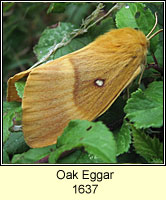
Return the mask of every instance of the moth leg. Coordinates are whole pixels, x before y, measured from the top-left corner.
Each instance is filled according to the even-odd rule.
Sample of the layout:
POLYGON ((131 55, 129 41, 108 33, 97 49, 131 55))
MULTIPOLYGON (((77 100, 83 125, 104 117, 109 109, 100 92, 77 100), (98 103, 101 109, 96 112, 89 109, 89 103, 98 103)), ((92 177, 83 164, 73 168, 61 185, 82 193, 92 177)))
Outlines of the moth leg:
POLYGON ((132 82, 125 88, 127 89, 124 89, 123 93, 122 91, 123 95, 123 99, 127 99, 127 101, 130 97, 130 93, 129 90, 132 84, 132 82))
POLYGON ((133 81, 127 86, 126 91, 127 101, 130 97, 130 91, 129 91, 131 86, 133 82, 133 81))
POLYGON ((145 65, 143 64, 141 64, 141 72, 138 83, 139 85, 140 86, 143 75, 145 69, 145 65))

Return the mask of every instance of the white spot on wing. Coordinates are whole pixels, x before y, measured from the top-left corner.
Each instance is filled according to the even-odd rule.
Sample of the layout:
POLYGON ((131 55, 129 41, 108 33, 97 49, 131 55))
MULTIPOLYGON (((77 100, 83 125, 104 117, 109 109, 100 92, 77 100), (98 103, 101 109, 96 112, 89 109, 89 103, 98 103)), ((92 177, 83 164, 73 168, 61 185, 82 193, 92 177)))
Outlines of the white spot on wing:
POLYGON ((100 87, 102 87, 104 84, 104 80, 100 79, 97 79, 95 82, 96 85, 100 87))

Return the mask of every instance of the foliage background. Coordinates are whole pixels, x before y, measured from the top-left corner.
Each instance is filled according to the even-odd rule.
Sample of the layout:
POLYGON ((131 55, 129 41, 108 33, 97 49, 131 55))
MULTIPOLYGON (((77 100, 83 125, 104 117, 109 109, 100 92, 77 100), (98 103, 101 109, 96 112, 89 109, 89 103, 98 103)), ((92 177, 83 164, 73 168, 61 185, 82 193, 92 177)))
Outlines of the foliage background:
MULTIPOLYGON (((69 22, 75 26, 79 27, 83 19, 93 12, 98 4, 98 3, 36 3, 30 3, 26 2, 22 3, 3 3, 3 97, 5 101, 6 96, 7 80, 13 75, 30 67, 38 60, 33 51, 38 55, 37 51, 40 46, 39 40, 42 33, 46 28, 52 29, 56 27, 59 22, 69 22), (38 42, 38 45, 34 48, 34 47, 38 42)), ((130 105, 125 107, 125 113, 123 110, 126 102, 121 95, 113 105, 110 110, 98 119, 95 121, 104 121, 104 122, 110 130, 114 131, 114 135, 118 146, 117 159, 118 163, 130 162, 135 163, 162 163, 162 149, 163 135, 162 121, 158 126, 151 128, 152 124, 141 127, 142 124, 136 123, 136 127, 132 127, 132 132, 134 141, 138 141, 131 145, 131 131, 126 122, 123 125, 123 118, 127 112, 130 113, 126 116, 132 121, 137 119, 132 119, 131 109, 133 109, 130 105), (147 148, 148 152, 151 147, 151 153, 145 154, 147 148), (157 153, 155 149, 161 149, 161 151, 157 153), (148 135, 144 135, 144 132, 149 133, 148 135), (145 128, 142 132, 141 128, 145 128), (122 143, 126 141, 126 145, 122 143), (140 140, 141 142, 141 149, 140 146, 140 140)), ((39 160, 45 156, 47 156, 50 151, 47 147, 40 150, 30 150, 23 141, 22 133, 21 132, 16 135, 12 133, 5 143, 4 147, 5 162, 10 162, 9 160, 16 154, 12 162, 15 163, 33 162, 39 160), (21 160, 20 157, 24 152, 28 152, 25 157, 27 158, 21 160), (13 146, 13 140, 15 144, 13 148, 13 146)), ((148 84, 154 81, 161 81, 152 87, 159 91, 162 91, 161 84, 163 73, 162 40, 163 36, 161 32, 160 37, 160 43, 155 46, 157 48, 155 56, 157 57, 158 64, 157 68, 153 65, 151 69, 145 72, 143 82, 140 89, 144 90, 148 84)), ((98 158, 92 158, 93 151, 89 152, 91 154, 80 154, 83 153, 79 150, 68 156, 68 160, 62 159, 58 162, 77 162, 72 158, 82 157, 78 162, 103 162, 98 158)), ((163 7, 162 3, 144 3, 153 13, 157 11, 158 15, 158 23, 159 27, 163 27, 163 7)), ((81 36, 84 37, 84 42, 83 46, 87 44, 92 39, 88 37, 95 38, 95 32, 91 31, 89 35, 81 36)), ((139 96, 141 99, 141 91, 136 91, 130 100, 132 106, 132 100, 139 100, 139 96)), ((105 6, 103 11, 100 15, 104 15, 113 5, 112 3, 104 3, 105 6)), ((96 30, 97 34, 102 34, 102 31, 106 31, 108 23, 109 22, 105 21, 104 30, 100 29, 96 30)), ((135 83, 130 90, 131 93, 136 90, 137 86, 135 83)), ((154 62, 151 55, 148 58, 149 63, 154 62)), ((10 119, 6 117, 9 123, 14 115, 10 115, 10 119)), ((55 157, 51 156, 51 162, 55 162, 55 157)), ((19 109, 15 103, 13 109, 17 110, 19 109)), ((113 12, 112 17, 115 24, 115 16, 113 12)), ((63 152, 60 148, 58 154, 59 155, 63 152)), ((141 107, 146 102, 140 102, 141 107)), ((150 100, 152 104, 156 99, 150 100)), ((61 140, 59 144, 64 143, 61 140)), ((162 101, 158 103, 161 105, 162 101)), ((150 90, 150 96, 152 94, 150 90)), ((56 147, 50 147, 54 149, 56 147)), ((113 163, 116 160, 112 160, 113 163)))

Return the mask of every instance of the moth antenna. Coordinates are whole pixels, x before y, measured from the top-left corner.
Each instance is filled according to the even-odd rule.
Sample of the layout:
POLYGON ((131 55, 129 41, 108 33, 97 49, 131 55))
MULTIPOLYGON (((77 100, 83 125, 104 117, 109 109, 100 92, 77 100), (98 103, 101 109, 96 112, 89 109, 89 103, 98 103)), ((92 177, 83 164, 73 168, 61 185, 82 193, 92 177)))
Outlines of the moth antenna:
POLYGON ((155 11, 155 18, 156 20, 154 25, 152 29, 148 34, 148 35, 146 36, 148 40, 149 35, 153 32, 157 25, 158 21, 157 13, 155 11))
POLYGON ((159 33, 163 31, 163 29, 161 29, 159 30, 152 35, 148 38, 147 39, 149 40, 159 33))

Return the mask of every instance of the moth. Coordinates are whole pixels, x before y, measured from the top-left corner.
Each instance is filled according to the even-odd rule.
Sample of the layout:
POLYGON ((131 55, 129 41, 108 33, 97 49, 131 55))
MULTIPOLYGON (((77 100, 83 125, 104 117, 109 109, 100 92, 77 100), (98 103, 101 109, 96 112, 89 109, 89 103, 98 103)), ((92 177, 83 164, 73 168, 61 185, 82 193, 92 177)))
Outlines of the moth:
POLYGON ((141 31, 130 28, 126 28, 111 30, 103 35, 98 37, 96 40, 83 48, 74 52, 36 67, 17 74, 9 79, 8 84, 8 88, 7 101, 22 101, 22 108, 23 112, 22 121, 24 137, 26 142, 30 147, 35 148, 51 145, 57 142, 57 138, 62 134, 64 129, 72 119, 77 119, 92 120, 103 114, 113 103, 124 89, 141 73, 142 67, 145 63, 149 44, 150 37, 149 36, 154 29, 146 36, 141 31), (27 75, 27 79, 24 91, 23 99, 21 100, 17 93, 15 86, 15 82, 19 80, 27 75))

